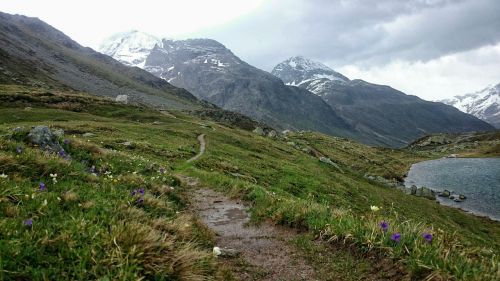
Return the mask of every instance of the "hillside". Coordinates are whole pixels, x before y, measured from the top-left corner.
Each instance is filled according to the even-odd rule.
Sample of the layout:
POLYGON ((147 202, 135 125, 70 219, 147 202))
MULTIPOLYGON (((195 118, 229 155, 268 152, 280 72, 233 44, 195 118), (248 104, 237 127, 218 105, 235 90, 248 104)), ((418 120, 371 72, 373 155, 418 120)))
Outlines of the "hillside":
POLYGON ((410 96, 388 86, 375 84, 357 79, 351 80, 339 73, 320 63, 301 57, 292 57, 276 66, 271 73, 283 80, 287 85, 291 85, 308 90, 321 97, 334 109, 337 114, 346 120, 354 128, 365 135, 365 138, 375 140, 380 144, 387 146, 398 147, 404 146, 415 139, 427 134, 493 130, 492 126, 472 116, 461 112, 452 107, 441 103, 425 101, 415 96, 410 96))
POLYGON ((304 90, 285 86, 279 79, 242 61, 228 49, 217 41, 206 39, 190 39, 186 40, 164 40, 153 48, 144 65, 144 69, 178 87, 186 89, 201 99, 205 100, 223 108, 243 114, 277 128, 298 130, 303 129, 311 129, 330 134, 348 136, 356 135, 345 121, 341 118, 321 99, 304 90))
POLYGON ((497 252, 500 244, 500 223, 468 215, 458 210, 441 206, 432 201, 405 195, 397 190, 365 178, 364 173, 381 174, 386 170, 399 174, 410 162, 442 156, 434 152, 371 148, 348 140, 315 133, 292 134, 285 139, 261 137, 247 131, 231 128, 171 110, 167 115, 146 108, 120 104, 82 93, 3 85, 0 89, 0 168, 2 189, 0 195, 0 276, 4 279, 116 279, 202 280, 207 279, 230 280, 235 272, 246 272, 252 276, 266 277, 264 269, 252 268, 245 259, 231 263, 232 257, 213 258, 214 235, 198 220, 188 202, 197 189, 181 183, 185 177, 197 178, 202 185, 245 200, 250 207, 254 224, 266 221, 301 231, 292 245, 321 275, 322 280, 400 280, 402 276, 391 274, 392 259, 406 279, 426 279, 495 280, 499 273, 497 252), (63 128, 65 134, 57 138, 65 153, 44 152, 27 140, 31 127, 48 124, 53 132, 63 128), (198 153, 198 134, 205 134, 206 151, 199 159, 191 163, 184 162, 198 153), (381 219, 389 223, 391 232, 402 233, 401 241, 396 243, 379 228, 381 219), (319 160, 306 146, 312 146, 335 162, 340 169, 319 160), (431 232, 434 240, 429 244, 421 236, 423 232, 431 232), (330 262, 322 262, 312 253, 318 251, 330 262), (386 265, 378 268, 373 259, 387 261, 386 265), (370 211, 370 206, 382 207, 378 212, 370 211), (320 251, 330 244, 334 251, 320 251))
POLYGON ((112 58, 80 45, 56 29, 36 18, 31 18, 19 15, 12 15, 0 12, 0 82, 6 84, 19 84, 47 88, 83 91, 93 94, 113 98, 119 95, 127 95, 130 102, 142 103, 165 109, 199 109, 205 106, 185 90, 177 88, 141 69, 125 66, 112 58))

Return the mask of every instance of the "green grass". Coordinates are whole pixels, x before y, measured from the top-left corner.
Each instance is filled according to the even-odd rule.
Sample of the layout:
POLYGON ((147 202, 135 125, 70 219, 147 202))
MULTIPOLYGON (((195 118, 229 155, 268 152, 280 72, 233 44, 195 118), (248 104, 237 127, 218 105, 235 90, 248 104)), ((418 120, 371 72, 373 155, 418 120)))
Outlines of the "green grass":
MULTIPOLYGON (((472 216, 425 199, 405 195, 397 190, 366 179, 364 175, 369 174, 398 179, 405 173, 411 163, 442 156, 433 152, 372 148, 349 141, 312 133, 294 134, 283 140, 260 137, 250 132, 234 129, 177 112, 171 112, 176 118, 144 108, 120 105, 98 98, 75 93, 49 93, 39 90, 2 86, 0 93, 0 171, 9 176, 0 182, 0 273, 3 279, 22 279, 31 276, 35 279, 148 279, 189 280, 195 276, 215 279, 230 275, 215 264, 210 256, 211 238, 185 208, 184 199, 190 192, 181 187, 173 174, 182 173, 198 177, 202 183, 231 195, 241 197, 252 203, 252 216, 255 221, 270 219, 280 224, 302 229, 333 243, 344 242, 362 253, 373 253, 400 261, 413 278, 436 277, 464 280, 495 280, 500 274, 496 252, 500 251, 500 223, 472 216), (73 158, 69 161, 42 152, 26 143, 23 137, 31 126, 42 124, 64 129, 71 143, 66 149, 73 158), (206 134, 207 152, 193 164, 184 163, 198 151, 196 136, 201 133, 206 134), (339 164, 343 173, 303 151, 309 145, 339 164), (146 202, 138 205, 130 194, 132 189, 146 187, 146 202), (96 177, 89 174, 88 169, 91 165, 111 171, 112 178, 102 174, 96 177), (382 219, 390 223, 389 233, 383 234, 378 225, 382 219), (401 243, 393 243, 388 235, 399 231, 402 235, 401 243), (435 235, 432 243, 425 242, 421 236, 424 231, 435 235), (40 180, 48 184, 48 192, 37 192, 40 180), (33 229, 23 227, 23 220, 33 218, 33 229), (51 184, 50 173, 58 173, 58 184, 51 184), (382 206, 381 212, 370 212, 370 205, 382 206), (93 132, 95 137, 83 138, 82 133, 93 132), (22 145, 25 151, 18 155, 14 149, 22 145), (158 167, 164 167, 168 173, 160 176, 158 167), (15 127, 23 128, 20 133, 12 134, 15 127), (132 142, 133 146, 122 145, 127 141, 132 142)), ((320 264, 326 271, 335 272, 345 267, 344 276, 356 274, 355 267, 371 266, 368 261, 331 260, 334 264, 320 264)), ((296 246, 303 249, 305 257, 317 251, 304 240, 296 246)))

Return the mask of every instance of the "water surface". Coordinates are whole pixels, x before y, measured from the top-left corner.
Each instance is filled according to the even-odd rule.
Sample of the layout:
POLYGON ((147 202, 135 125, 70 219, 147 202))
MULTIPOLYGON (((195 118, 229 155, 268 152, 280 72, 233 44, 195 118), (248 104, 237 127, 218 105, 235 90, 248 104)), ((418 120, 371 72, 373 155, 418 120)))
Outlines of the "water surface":
POLYGON ((424 186, 437 191, 442 191, 445 189, 467 196, 467 199, 458 203, 446 198, 437 197, 441 204, 454 207, 460 208, 478 215, 487 216, 495 220, 500 221, 500 158, 445 158, 434 160, 417 163, 412 166, 405 181, 405 186, 408 187, 415 185, 419 187, 424 186))

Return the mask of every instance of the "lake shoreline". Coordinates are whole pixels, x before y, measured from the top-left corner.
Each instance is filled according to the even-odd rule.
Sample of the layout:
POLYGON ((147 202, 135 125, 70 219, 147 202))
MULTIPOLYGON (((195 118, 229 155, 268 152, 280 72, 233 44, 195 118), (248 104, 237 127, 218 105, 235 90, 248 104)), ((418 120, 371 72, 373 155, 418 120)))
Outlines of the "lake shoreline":
POLYGON ((498 172, 496 168, 496 163, 500 158, 480 158, 458 157, 450 158, 445 157, 441 158, 423 161, 412 164, 406 174, 401 184, 407 192, 412 185, 419 187, 425 187, 436 193, 440 193, 447 190, 456 195, 463 194, 468 197, 462 202, 454 202, 451 198, 435 196, 435 201, 440 205, 459 210, 469 215, 486 219, 497 223, 500 222, 500 211, 498 208, 498 197, 497 193, 500 192, 500 179, 495 176, 498 172), (480 181, 486 179, 489 181, 484 184, 480 181), (463 181, 457 180, 461 177, 465 177, 463 181))

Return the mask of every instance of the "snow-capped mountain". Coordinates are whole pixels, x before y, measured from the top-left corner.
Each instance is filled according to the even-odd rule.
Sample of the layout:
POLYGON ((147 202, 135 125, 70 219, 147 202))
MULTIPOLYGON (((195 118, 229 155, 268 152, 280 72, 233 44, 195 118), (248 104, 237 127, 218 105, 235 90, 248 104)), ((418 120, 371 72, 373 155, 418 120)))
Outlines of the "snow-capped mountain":
POLYGON ((450 99, 441 100, 440 102, 451 105, 462 111, 473 115, 491 124, 497 128, 500 128, 500 83, 494 86, 490 86, 480 91, 463 95, 455 96, 450 99))
POLYGON ((394 146, 400 146, 420 136, 437 132, 455 132, 479 130, 490 130, 492 127, 472 116, 463 113, 450 106, 442 104, 425 101, 415 96, 410 96, 388 86, 370 83, 359 79, 351 80, 321 63, 302 57, 292 57, 279 64, 273 69, 272 74, 282 79, 284 83, 308 90, 319 96, 325 101, 343 118, 359 131, 386 144, 394 146))
POLYGON ((335 71, 323 64, 300 56, 296 56, 290 58, 279 64, 272 70, 272 74, 282 79, 284 83, 288 85, 302 87, 318 95, 322 95, 326 86, 325 84, 330 83, 344 84, 350 81, 347 77, 335 71))
POLYGON ((198 39, 176 40, 163 39, 161 43, 152 50, 146 61, 144 68, 148 71, 174 84, 181 83, 182 74, 187 71, 192 71, 193 67, 200 71, 212 71, 220 73, 226 72, 230 69, 243 63, 240 59, 235 56, 231 51, 217 41, 209 39, 198 39))
POLYGON ((112 57, 126 65, 144 68, 145 61, 156 44, 161 44, 161 40, 152 35, 137 31, 130 31, 116 34, 103 41, 99 48, 99 51, 112 57))
POLYGON ((177 87, 184 88, 197 97, 225 109, 243 114, 268 124, 276 128, 303 129, 314 130, 329 134, 353 138, 366 143, 393 146, 401 146, 425 134, 436 132, 457 132, 493 129, 488 124, 445 104, 427 102, 413 96, 408 96, 401 92, 386 86, 373 84, 360 80, 351 80, 323 64, 301 57, 293 57, 275 67, 272 74, 253 67, 240 59, 221 43, 210 39, 169 40, 164 39, 159 42, 153 37, 143 40, 144 37, 135 33, 114 36, 102 51, 127 64, 141 67, 177 87), (141 41, 146 42, 143 47, 141 41))

